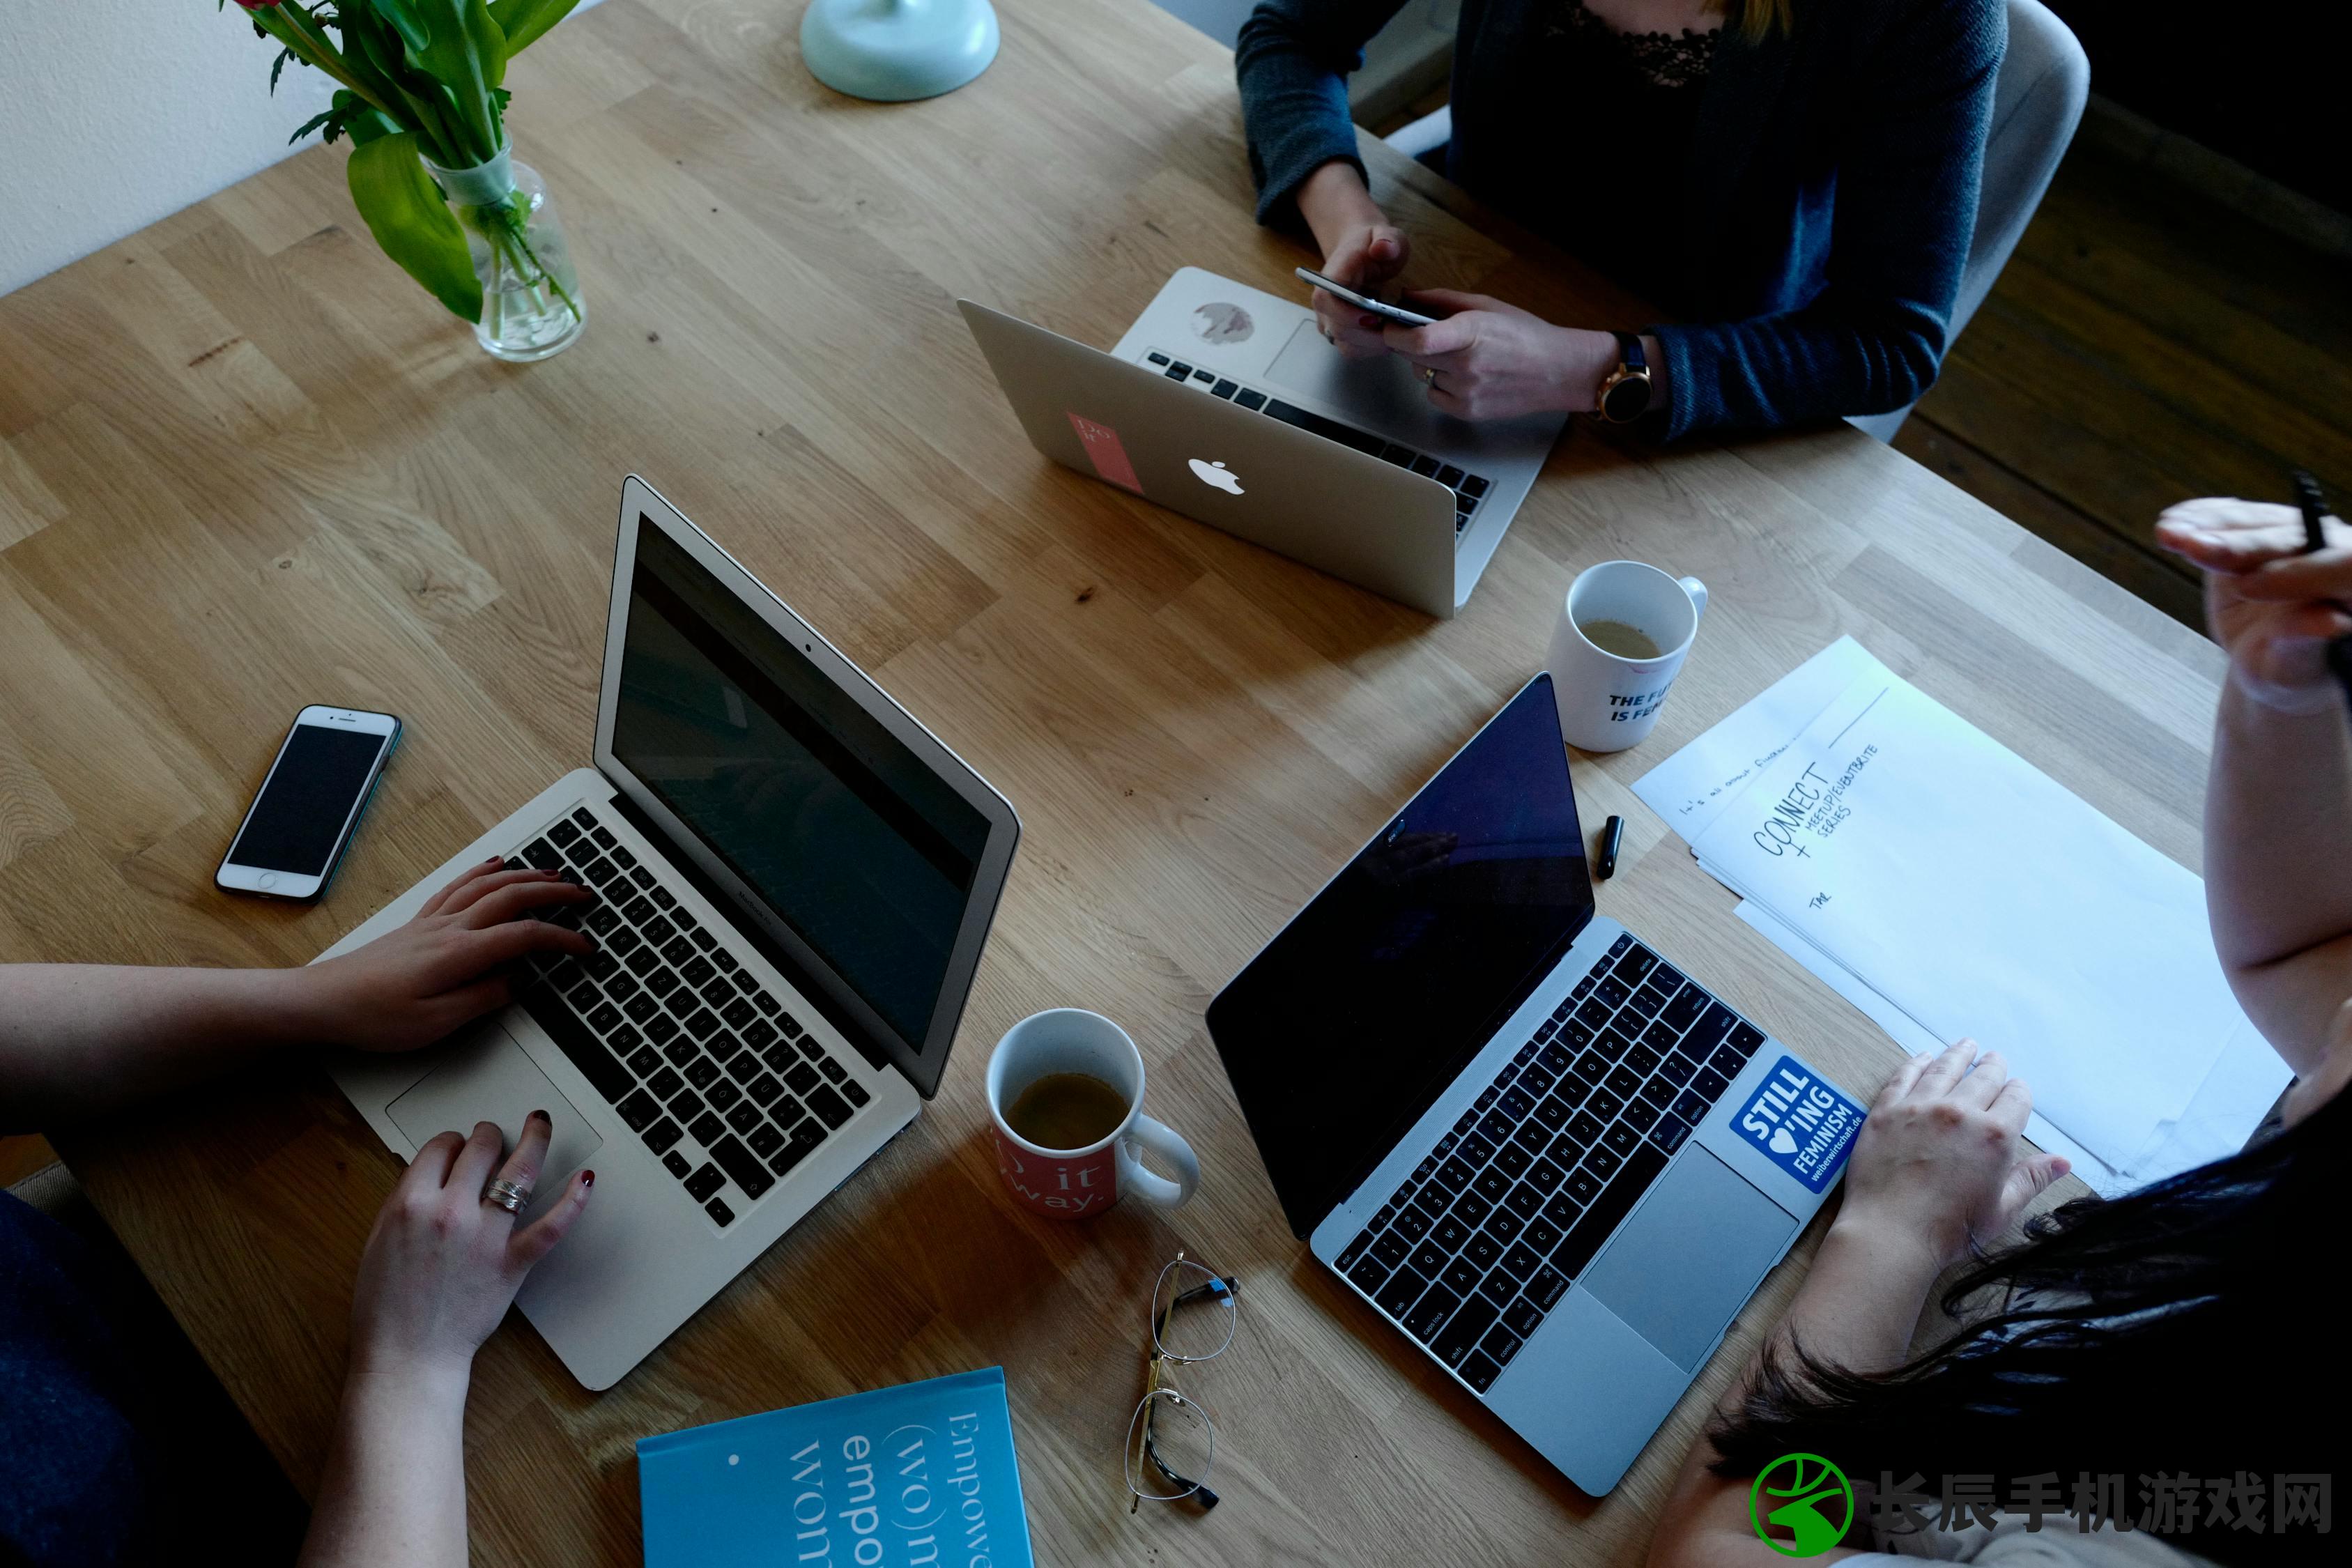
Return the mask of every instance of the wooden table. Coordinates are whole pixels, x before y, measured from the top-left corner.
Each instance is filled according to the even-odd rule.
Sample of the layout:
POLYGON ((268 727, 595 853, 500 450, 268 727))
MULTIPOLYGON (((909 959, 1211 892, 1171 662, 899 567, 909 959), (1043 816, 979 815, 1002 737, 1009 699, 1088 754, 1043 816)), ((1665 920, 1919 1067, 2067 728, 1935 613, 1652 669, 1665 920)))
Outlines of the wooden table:
MULTIPOLYGON (((1708 581, 1713 606, 1657 735, 1637 752, 1575 763, 1586 816, 1629 816, 1623 868, 1601 903, 1851 1084, 1870 1085, 1896 1058, 1885 1038, 1731 916, 1731 900, 1629 795, 1628 782, 1843 631, 2162 849, 2192 866, 2216 658, 2206 644, 1906 459, 1843 428, 1663 454, 1578 427, 1561 445, 1464 616, 1443 626, 1043 463, 1024 443, 950 303, 962 293, 1107 345, 1179 264, 1204 264, 1278 292, 1303 251, 1254 225, 1227 53, 1144 4, 1007 0, 1003 58, 974 87, 915 107, 856 106, 820 90, 796 62, 797 7, 762 0, 614 0, 568 22, 514 70, 518 153, 543 172, 571 226, 592 315, 583 343, 544 365, 498 365, 372 247, 343 194, 341 150, 309 152, 0 301, 0 958, 273 964, 302 962, 588 752, 618 480, 644 472, 1013 799, 1028 828, 942 1095, 918 1125, 609 1394, 583 1394, 520 1320, 485 1347, 469 1415, 473 1523, 480 1562, 631 1563, 639 1550, 633 1440, 645 1434, 982 1364, 1006 1366, 1038 1558, 1049 1563, 1628 1562, 1698 1420, 1811 1252, 1801 1246, 1617 1493, 1581 1497, 1317 1267, 1286 1231, 1201 1020, 1213 990, 1539 662, 1568 580, 1592 561, 1633 555, 1708 581), (1150 1056, 1154 1108, 1202 1150, 1202 1194, 1172 1217, 1133 1206, 1076 1229, 1017 1213, 995 1178, 979 1082, 991 1042, 1017 1017, 1066 1003, 1122 1020, 1150 1056), (410 737, 331 896, 307 910, 219 896, 208 876, 288 717, 312 700, 396 710, 410 737), (1244 1279, 1239 1342, 1195 1381, 1219 1415, 1222 1508, 1129 1511, 1117 1454, 1138 1388, 1148 1286, 1180 1245, 1244 1279)), ((355 1258, 396 1164, 316 1068, 296 1062, 62 1140, 69 1163, 298 1486, 314 1489, 341 1376, 355 1258)), ((1423 281, 1487 289, 1559 320, 1638 321, 1634 305, 1481 215, 1423 171, 1378 156, 1380 193, 1413 232, 1423 281)))

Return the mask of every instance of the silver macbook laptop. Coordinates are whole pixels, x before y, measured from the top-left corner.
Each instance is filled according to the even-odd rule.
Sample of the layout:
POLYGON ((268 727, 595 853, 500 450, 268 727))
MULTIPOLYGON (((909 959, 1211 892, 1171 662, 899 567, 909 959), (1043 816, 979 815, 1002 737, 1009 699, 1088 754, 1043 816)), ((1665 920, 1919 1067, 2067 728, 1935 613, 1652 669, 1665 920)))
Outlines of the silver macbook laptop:
POLYGON ((1471 424, 1436 413, 1409 363, 1392 356, 1349 362, 1322 339, 1310 309, 1194 268, 1178 270, 1108 355, 966 300, 960 306, 1033 445, 1049 458, 1436 616, 1451 616, 1469 596, 1565 424, 1564 415, 1471 424))
POLYGON ((1614 1487, 1840 1175, 1864 1110, 1839 1087, 1613 921, 1598 918, 1550 680, 1539 674, 1213 999, 1207 1023, 1290 1224, 1315 1255, 1578 1486, 1597 1495, 1614 1487))
POLYGON ((335 1080, 380 1136, 404 1159, 436 1133, 491 1120, 512 1134, 534 1108, 555 1121, 541 1194, 585 1164, 597 1171, 596 1196, 569 1237, 530 1275, 517 1303, 583 1385, 612 1385, 912 1120, 937 1089, 1019 834, 1006 800, 650 487, 633 476, 625 484, 592 765, 564 775, 329 951, 344 952, 410 920, 432 893, 490 855, 563 873, 601 896, 564 916, 598 942, 594 955, 535 962, 519 979, 517 1003, 426 1054, 340 1058, 335 1080))

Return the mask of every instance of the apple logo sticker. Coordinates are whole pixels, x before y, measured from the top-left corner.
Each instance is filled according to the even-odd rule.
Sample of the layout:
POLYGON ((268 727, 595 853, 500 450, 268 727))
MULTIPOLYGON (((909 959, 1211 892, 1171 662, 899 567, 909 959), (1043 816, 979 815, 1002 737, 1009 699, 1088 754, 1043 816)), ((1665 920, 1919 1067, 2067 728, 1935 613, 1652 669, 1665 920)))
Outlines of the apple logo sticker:
POLYGON ((1211 302, 1196 309, 1189 321, 1195 337, 1211 345, 1225 345, 1244 342, 1254 333, 1255 322, 1249 313, 1239 305, 1224 302, 1211 302))
POLYGON ((1188 460, 1188 465, 1196 477, 1211 487, 1238 497, 1245 492, 1236 475, 1229 471, 1222 461, 1210 463, 1195 458, 1188 460))

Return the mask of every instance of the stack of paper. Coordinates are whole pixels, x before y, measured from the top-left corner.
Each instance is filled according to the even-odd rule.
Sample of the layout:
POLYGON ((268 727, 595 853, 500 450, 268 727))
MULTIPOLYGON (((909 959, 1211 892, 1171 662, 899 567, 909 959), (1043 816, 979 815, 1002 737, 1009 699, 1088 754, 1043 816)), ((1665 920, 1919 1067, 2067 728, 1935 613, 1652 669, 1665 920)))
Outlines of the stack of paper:
POLYGON ((1968 1037, 2000 1051, 2035 1092, 2034 1142, 2068 1156, 2093 1187, 2112 1195, 2219 1156, 2241 1146, 2287 1082, 2287 1071, 2233 1001, 2210 943, 2200 881, 1894 674, 1850 638, 1841 639, 1639 782, 1635 791, 1683 834, 1708 872, 1745 899, 1739 914, 1915 1053, 1968 1037))

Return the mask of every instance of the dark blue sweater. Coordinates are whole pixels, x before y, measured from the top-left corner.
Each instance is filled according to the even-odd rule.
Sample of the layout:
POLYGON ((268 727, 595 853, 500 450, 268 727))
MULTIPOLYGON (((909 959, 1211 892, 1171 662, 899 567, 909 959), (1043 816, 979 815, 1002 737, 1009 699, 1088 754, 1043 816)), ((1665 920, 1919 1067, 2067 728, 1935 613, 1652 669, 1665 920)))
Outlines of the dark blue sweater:
MULTIPOLYGON (((1767 428, 1906 406, 1934 382, 1972 236, 1984 145, 2007 24, 2002 0, 1797 0, 1793 30, 1752 43, 1728 26, 1717 41, 1679 184, 1626 220, 1677 226, 1681 276, 1622 280, 1682 320, 1649 327, 1663 347, 1671 401, 1663 434, 1767 428)), ((1458 184, 1538 232, 1560 233, 1525 193, 1553 200, 1578 161, 1610 155, 1541 76, 1547 0, 1464 0, 1452 82, 1453 132, 1446 170, 1458 184)), ((1238 37, 1237 67, 1262 222, 1288 216, 1297 185, 1324 161, 1359 162, 1342 79, 1401 0, 1263 0, 1238 37)), ((1630 322, 1566 323, 1622 329, 1630 322)))

